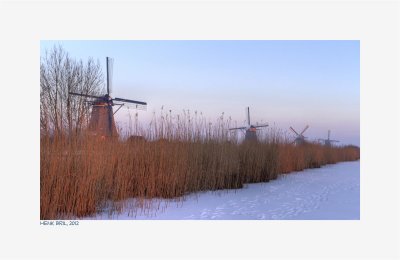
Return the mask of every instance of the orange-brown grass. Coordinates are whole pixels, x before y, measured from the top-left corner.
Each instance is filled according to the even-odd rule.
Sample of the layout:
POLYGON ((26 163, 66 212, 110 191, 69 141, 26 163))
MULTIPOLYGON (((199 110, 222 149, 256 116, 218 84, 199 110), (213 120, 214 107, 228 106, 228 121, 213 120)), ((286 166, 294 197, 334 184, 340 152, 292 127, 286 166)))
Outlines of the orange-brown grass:
POLYGON ((278 150, 279 157, 278 162, 278 173, 287 173, 295 171, 300 171, 309 168, 318 168, 327 164, 331 164, 343 161, 347 161, 358 160, 360 157, 360 152, 358 147, 349 146, 341 147, 329 147, 318 144, 310 143, 306 143, 303 145, 297 146, 290 144, 280 144, 278 150))
POLYGON ((204 136, 191 132, 191 127, 184 126, 184 135, 171 134, 166 136, 158 134, 150 141, 139 139, 132 139, 127 141, 113 140, 102 141, 89 137, 42 137, 40 157, 40 211, 41 219, 51 219, 81 217, 93 214, 106 207, 112 212, 117 212, 123 209, 124 205, 117 202, 130 198, 137 198, 138 203, 134 207, 145 209, 150 205, 144 203, 146 198, 175 198, 197 191, 241 188, 245 182, 264 182, 277 178, 277 174, 317 167, 329 163, 359 159, 359 149, 355 147, 327 147, 317 144, 307 144, 300 146, 288 144, 275 137, 254 143, 229 141, 222 130, 214 128, 212 133, 206 129, 194 129, 199 133, 203 132, 204 136))

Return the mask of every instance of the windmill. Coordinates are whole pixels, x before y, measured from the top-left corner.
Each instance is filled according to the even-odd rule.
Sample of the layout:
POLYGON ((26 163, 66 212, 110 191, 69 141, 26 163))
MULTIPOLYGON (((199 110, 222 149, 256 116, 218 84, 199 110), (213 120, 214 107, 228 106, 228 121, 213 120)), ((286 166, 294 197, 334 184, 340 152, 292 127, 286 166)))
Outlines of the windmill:
POLYGON ((309 125, 306 125, 306 126, 300 134, 298 133, 290 126, 290 130, 291 130, 295 133, 296 137, 297 138, 295 138, 293 143, 297 144, 295 145, 300 145, 305 143, 305 141, 306 137, 303 135, 305 132, 309 127, 309 125))
POLYGON ((249 108, 248 106, 246 110, 247 112, 247 126, 235 128, 231 128, 228 130, 245 130, 245 141, 257 141, 257 136, 256 134, 257 128, 267 127, 268 125, 269 124, 259 125, 252 125, 250 122, 250 115, 249 108))
POLYGON ((127 103, 135 104, 136 108, 146 108, 147 104, 146 102, 132 100, 121 98, 112 98, 110 95, 112 91, 112 73, 113 59, 106 57, 107 86, 107 93, 101 96, 97 96, 80 93, 69 92, 70 95, 81 96, 90 100, 86 101, 91 105, 92 105, 92 109, 89 124, 89 131, 95 135, 101 137, 102 139, 112 137, 118 137, 118 133, 116 127, 114 117, 115 113, 123 106, 127 103), (117 110, 113 113, 113 106, 119 106, 117 110), (118 101, 120 103, 114 103, 114 101, 118 101))
POLYGON ((335 142, 339 142, 338 140, 334 140, 330 139, 330 130, 328 130, 328 138, 326 139, 319 139, 319 141, 323 141, 326 147, 327 146, 332 146, 332 143, 335 142))

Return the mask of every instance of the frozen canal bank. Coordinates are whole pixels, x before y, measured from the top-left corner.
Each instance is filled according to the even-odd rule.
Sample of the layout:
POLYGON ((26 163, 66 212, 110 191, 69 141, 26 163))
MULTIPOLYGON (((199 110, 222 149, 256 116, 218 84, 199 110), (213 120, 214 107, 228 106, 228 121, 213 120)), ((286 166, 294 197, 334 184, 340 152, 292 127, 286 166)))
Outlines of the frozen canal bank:
MULTIPOLYGON (((249 220, 266 219, 295 219, 304 220, 311 219, 315 220, 322 219, 347 219, 352 220, 360 218, 360 161, 339 163, 334 165, 328 165, 318 169, 311 169, 279 176, 277 180, 266 183, 246 184, 243 189, 196 193, 186 197, 184 201, 177 203, 171 200, 163 200, 161 204, 168 201, 168 206, 164 209, 155 211, 151 216, 139 212, 137 216, 132 216, 132 212, 125 211, 118 215, 114 215, 111 219, 191 219, 234 220, 245 219, 249 220)), ((110 219, 105 212, 89 219, 110 219)))

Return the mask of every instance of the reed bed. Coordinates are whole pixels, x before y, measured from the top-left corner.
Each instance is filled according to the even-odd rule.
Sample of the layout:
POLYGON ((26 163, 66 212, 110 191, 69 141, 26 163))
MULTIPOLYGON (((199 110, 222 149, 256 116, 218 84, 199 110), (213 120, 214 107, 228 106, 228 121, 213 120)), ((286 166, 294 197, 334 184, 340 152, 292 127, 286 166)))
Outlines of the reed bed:
POLYGON ((45 135, 41 137, 40 166, 40 219, 54 219, 83 217, 96 213, 105 208, 109 208, 110 212, 118 212, 127 206, 119 202, 129 198, 136 198, 137 203, 131 207, 144 210, 150 206, 146 203, 147 199, 166 198, 181 198, 190 193, 199 191, 242 188, 244 183, 259 182, 266 182, 277 178, 278 174, 318 167, 326 164, 360 159, 359 147, 328 147, 312 143, 296 146, 285 141, 279 131, 271 130, 260 137, 258 142, 241 142, 237 134, 228 132, 229 122, 221 118, 214 124, 207 123, 204 119, 186 113, 180 118, 162 114, 159 120, 154 120, 149 128, 140 133, 146 138, 133 137, 126 140, 110 139, 101 141, 88 133, 78 136, 57 135, 53 136, 45 135))

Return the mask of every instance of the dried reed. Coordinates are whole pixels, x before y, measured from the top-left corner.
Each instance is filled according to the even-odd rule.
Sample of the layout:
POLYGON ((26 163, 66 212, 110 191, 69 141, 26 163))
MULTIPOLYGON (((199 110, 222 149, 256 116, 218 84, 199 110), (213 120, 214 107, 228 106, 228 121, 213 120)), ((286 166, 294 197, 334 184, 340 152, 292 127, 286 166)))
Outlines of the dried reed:
POLYGON ((114 139, 99 141, 88 134, 79 136, 41 136, 40 167, 40 219, 53 219, 82 217, 97 213, 100 209, 109 208, 111 213, 120 211, 126 206, 118 202, 128 198, 138 198, 134 207, 144 210, 150 206, 145 198, 175 198, 197 191, 241 188, 245 182, 265 182, 277 178, 278 174, 318 167, 330 163, 359 159, 360 153, 358 147, 327 147, 317 144, 308 143, 301 146, 295 146, 286 142, 278 131, 272 130, 260 137, 260 142, 240 142, 237 135, 228 131, 230 120, 224 120, 223 115, 215 124, 211 124, 198 114, 190 115, 189 111, 185 111, 183 115, 172 117, 171 113, 163 114, 145 130, 138 130, 137 124, 131 135, 144 135, 145 138, 132 138, 123 141, 114 139))

